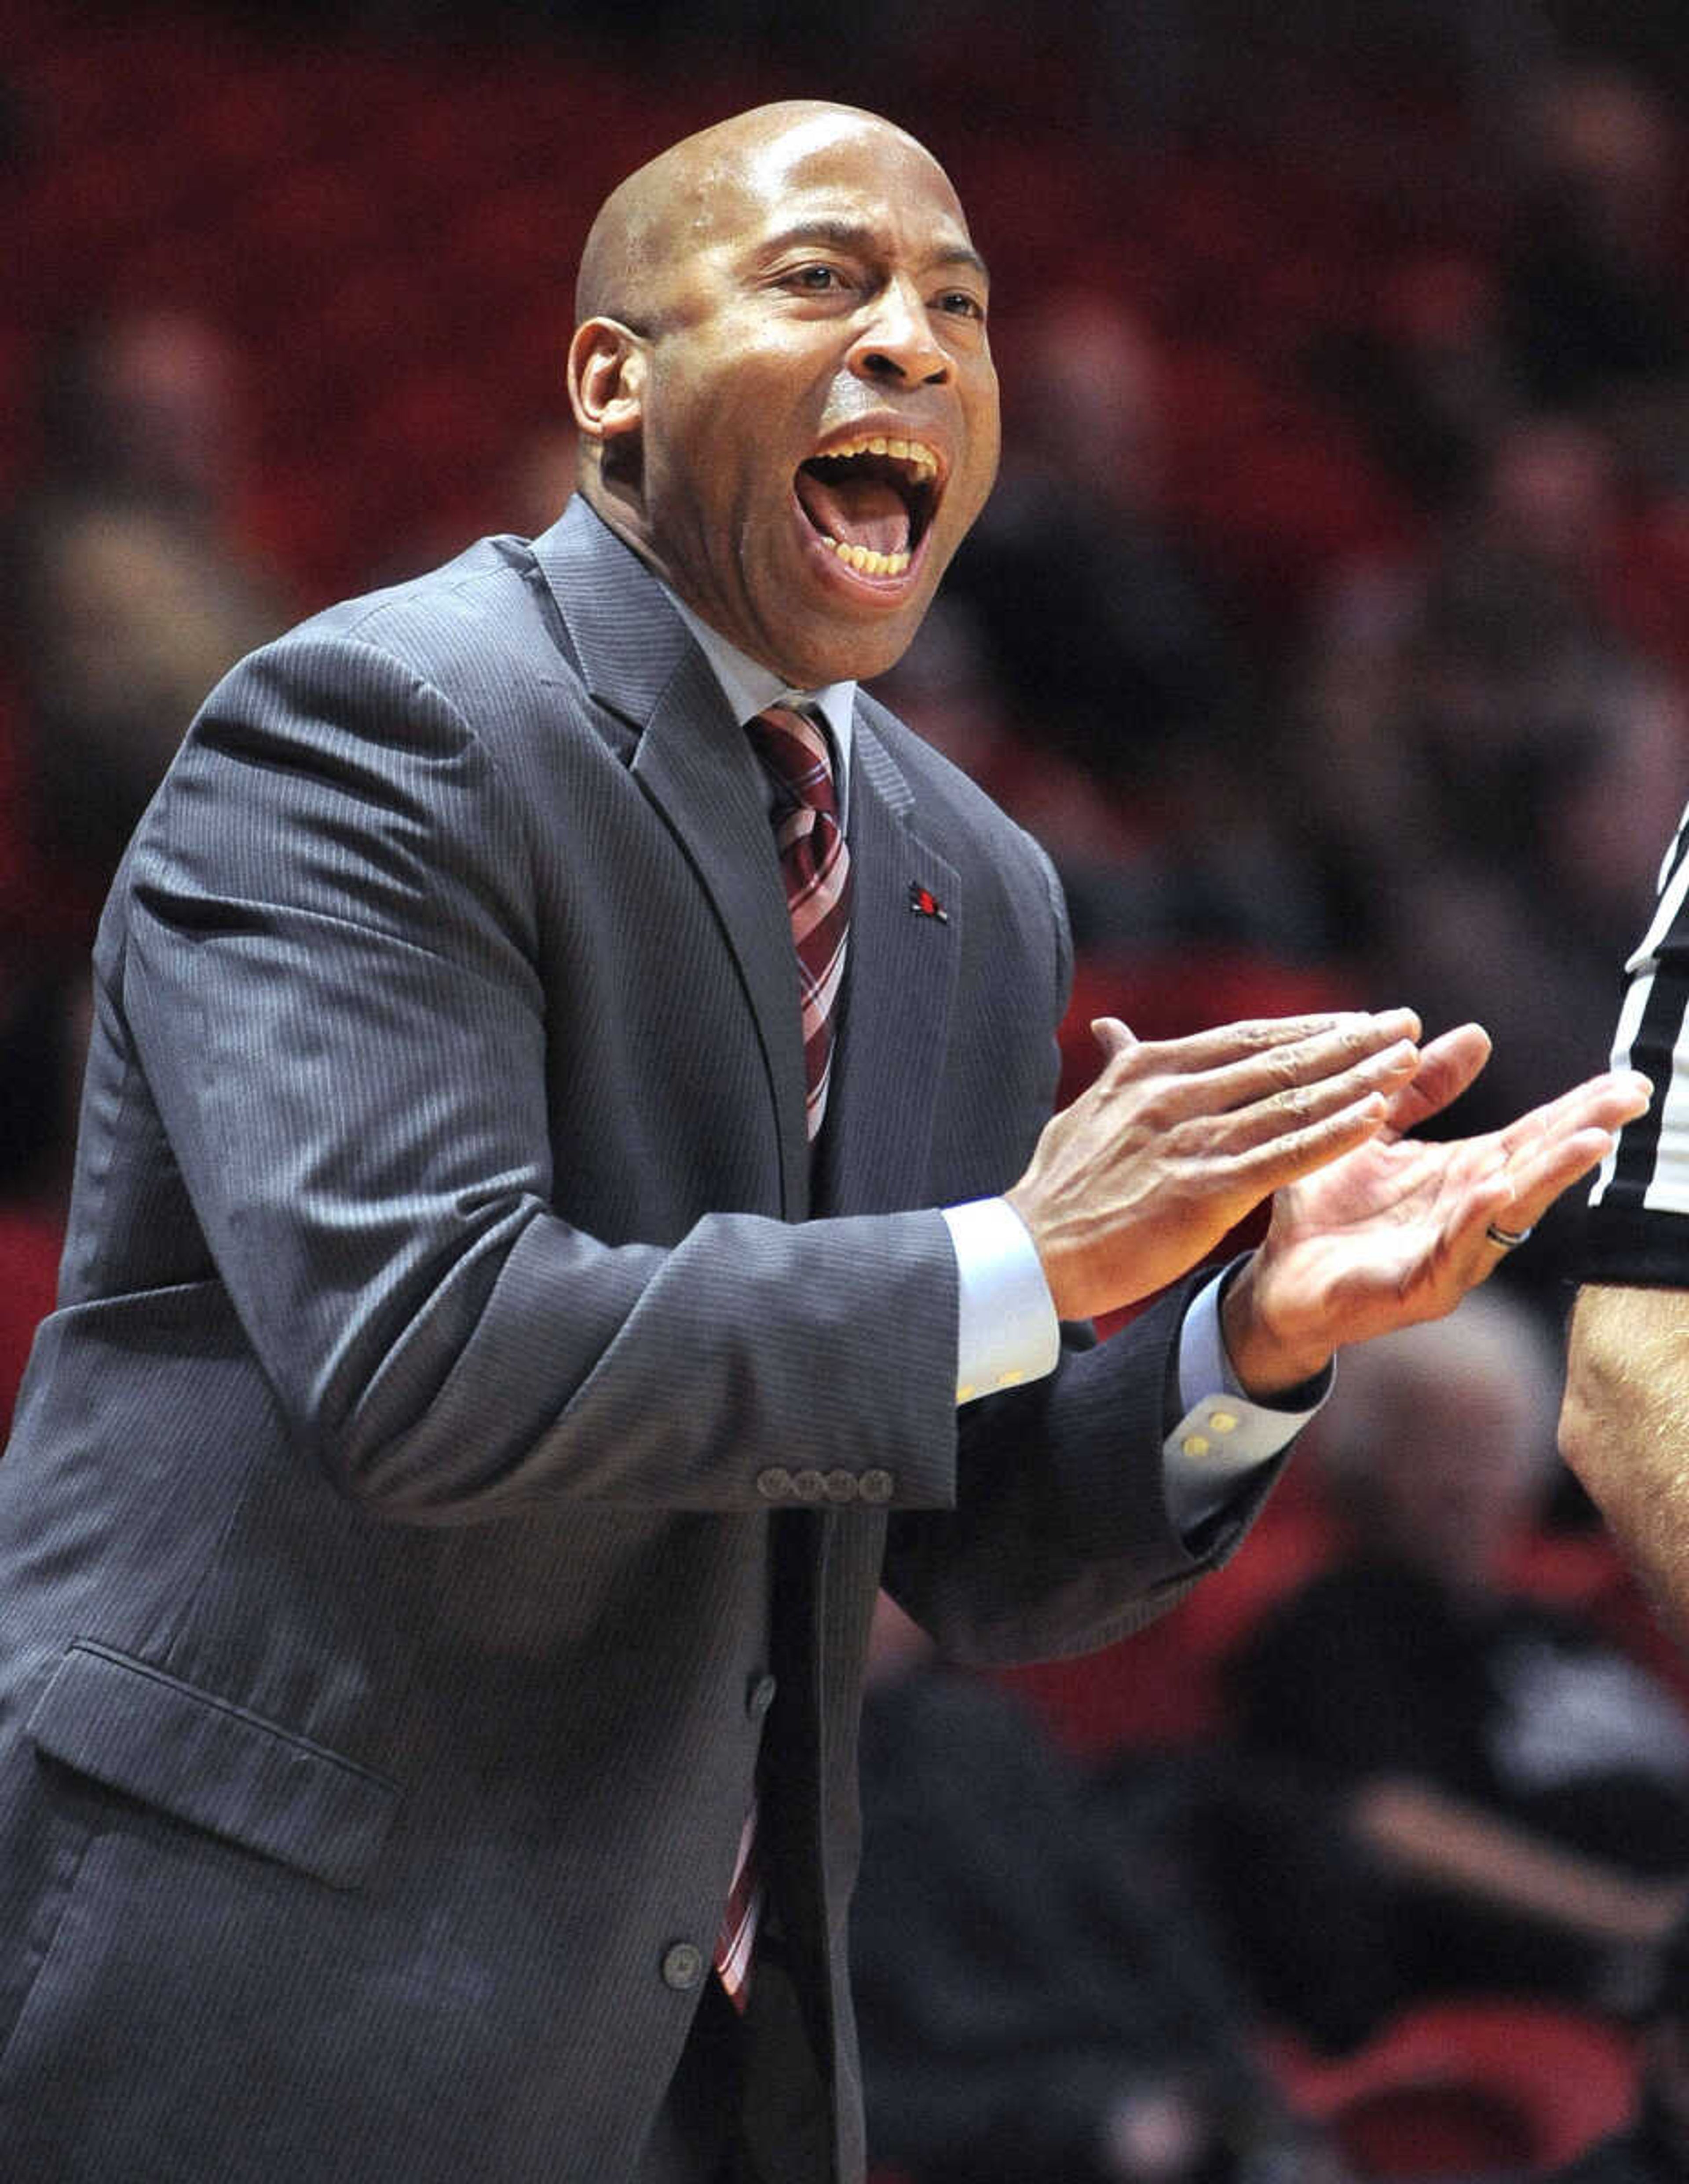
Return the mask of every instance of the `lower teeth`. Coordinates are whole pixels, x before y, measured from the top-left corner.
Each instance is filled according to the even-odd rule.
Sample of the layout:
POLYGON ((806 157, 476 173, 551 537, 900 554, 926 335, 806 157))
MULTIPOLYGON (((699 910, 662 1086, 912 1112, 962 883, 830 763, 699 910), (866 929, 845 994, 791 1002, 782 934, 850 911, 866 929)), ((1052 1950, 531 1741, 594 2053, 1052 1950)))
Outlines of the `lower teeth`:
POLYGON ((885 554, 859 546, 846 544, 822 533, 824 543, 845 563, 859 572, 878 576, 896 576, 904 573, 910 566, 911 556, 907 550, 885 554))

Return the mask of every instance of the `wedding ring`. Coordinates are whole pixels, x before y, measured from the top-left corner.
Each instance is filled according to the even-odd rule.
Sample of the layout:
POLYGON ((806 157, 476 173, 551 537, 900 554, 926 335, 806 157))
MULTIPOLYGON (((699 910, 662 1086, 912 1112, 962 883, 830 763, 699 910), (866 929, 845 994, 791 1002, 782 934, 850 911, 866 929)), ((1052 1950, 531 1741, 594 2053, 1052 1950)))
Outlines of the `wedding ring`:
POLYGON ((1509 1231, 1492 1222, 1486 1225, 1486 1234, 1487 1240, 1503 1251, 1510 1251, 1524 1243, 1533 1232, 1530 1227, 1519 1231, 1509 1231))

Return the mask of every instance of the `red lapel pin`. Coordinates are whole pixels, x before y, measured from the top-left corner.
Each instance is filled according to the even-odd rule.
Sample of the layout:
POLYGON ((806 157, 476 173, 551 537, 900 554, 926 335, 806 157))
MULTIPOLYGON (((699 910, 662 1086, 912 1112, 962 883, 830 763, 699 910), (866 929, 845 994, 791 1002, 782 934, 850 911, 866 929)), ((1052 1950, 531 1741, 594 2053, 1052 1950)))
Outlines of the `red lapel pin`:
POLYGON ((948 914, 934 894, 917 882, 911 881, 909 887, 909 909, 912 914, 932 918, 940 922, 948 922, 948 914))

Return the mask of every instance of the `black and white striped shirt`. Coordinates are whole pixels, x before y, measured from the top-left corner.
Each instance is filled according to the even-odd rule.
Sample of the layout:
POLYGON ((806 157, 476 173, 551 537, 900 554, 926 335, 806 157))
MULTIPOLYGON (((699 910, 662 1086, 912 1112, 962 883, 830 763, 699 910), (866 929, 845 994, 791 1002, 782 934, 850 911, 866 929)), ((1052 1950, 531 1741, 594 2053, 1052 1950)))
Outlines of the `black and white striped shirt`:
POLYGON ((1657 907, 1647 933, 1625 967, 1630 982, 1614 1036, 1614 1065, 1635 1067, 1652 1080, 1655 1091, 1647 1112, 1628 1126, 1591 1186, 1580 1274, 1585 1280, 1689 1288, 1689 811, 1686 812, 1662 866, 1657 907))

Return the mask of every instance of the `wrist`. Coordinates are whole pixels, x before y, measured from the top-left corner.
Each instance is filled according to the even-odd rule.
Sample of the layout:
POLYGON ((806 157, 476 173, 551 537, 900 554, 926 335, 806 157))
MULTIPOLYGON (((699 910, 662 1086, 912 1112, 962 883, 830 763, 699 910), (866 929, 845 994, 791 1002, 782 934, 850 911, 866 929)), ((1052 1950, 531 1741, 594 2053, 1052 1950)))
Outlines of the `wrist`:
POLYGON ((1297 1334, 1274 1323, 1269 1297, 1263 1298, 1258 1253, 1251 1256, 1226 1286, 1220 1301, 1221 1330, 1228 1357, 1243 1391, 1254 1401, 1270 1401, 1323 1376, 1331 1362, 1332 1346, 1315 1331, 1297 1334))
POLYGON ((1013 1212, 1024 1231, 1038 1264, 1058 1320, 1079 1320, 1088 1317, 1097 1307, 1070 1279, 1071 1257, 1060 1250, 1053 1223, 1041 1201, 1025 1178, 1002 1194, 1002 1201, 1013 1212))

